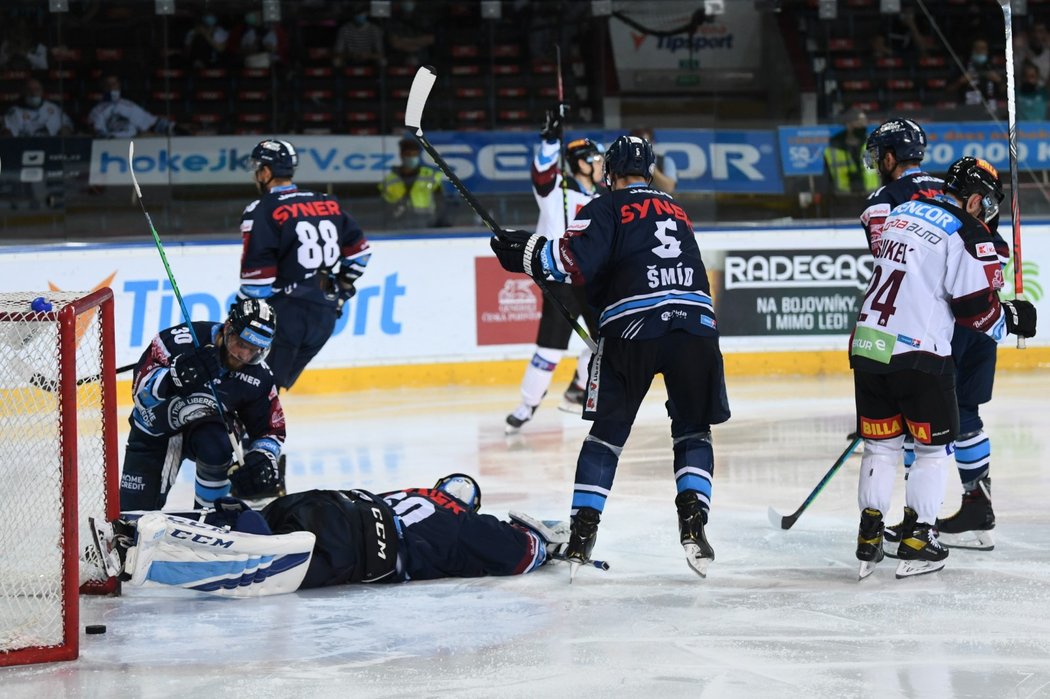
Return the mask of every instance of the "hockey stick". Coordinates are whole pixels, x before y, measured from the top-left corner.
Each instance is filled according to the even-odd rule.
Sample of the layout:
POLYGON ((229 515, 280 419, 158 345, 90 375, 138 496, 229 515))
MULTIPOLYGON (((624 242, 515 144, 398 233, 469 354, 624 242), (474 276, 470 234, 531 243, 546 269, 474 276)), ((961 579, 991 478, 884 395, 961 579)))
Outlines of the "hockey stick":
MULTIPOLYGON (((1012 10, 1010 0, 999 0, 1004 17, 1005 35, 1005 46, 1007 81, 1007 108, 1009 155, 1011 190, 1011 214, 1013 238, 1014 294, 1015 299, 1024 300, 1019 201, 1018 166, 1017 161, 1014 59, 1012 41, 1012 10)), ((1025 338, 1017 335, 1017 349, 1026 348, 1025 338)))
MULTIPOLYGON (((160 237, 144 204, 140 187, 134 172, 134 141, 129 141, 129 149, 128 164, 135 193, 144 214, 174 294, 177 300, 195 348, 199 349, 201 345, 192 323, 192 319, 189 313, 168 262, 160 237)), ((244 463, 242 446, 234 433, 231 423, 227 421, 226 414, 221 401, 213 384, 209 381, 208 386, 212 395, 216 402, 217 413, 227 428, 227 432, 237 464, 235 468, 242 467, 244 463)))
MULTIPOLYGON (((436 74, 431 66, 423 66, 418 69, 411 86, 405 113, 405 126, 414 130, 415 136, 423 148, 471 208, 482 220, 495 237, 499 238, 502 230, 486 209, 466 187, 424 135, 421 124, 423 110, 436 79, 436 74)), ((593 352, 597 352, 597 346, 577 319, 573 319, 571 314, 559 300, 553 296, 542 276, 532 278, 546 296, 555 306, 578 335, 593 352)))
POLYGON ((782 516, 770 506, 767 513, 772 526, 785 530, 790 529, 803 513, 816 498, 826 485, 848 459, 863 440, 854 432, 850 437, 852 441, 797 510, 789 516, 782 516))
POLYGON ((561 126, 562 133, 559 139, 559 167, 561 179, 561 188, 563 203, 563 228, 567 231, 569 223, 567 185, 565 174, 565 118, 568 112, 565 108, 560 45, 556 45, 557 88, 558 108, 559 116, 562 121, 561 126))
MULTIPOLYGON (((58 381, 54 379, 50 379, 39 373, 34 373, 29 379, 30 384, 48 392, 53 392, 57 391, 58 385, 58 381)), ((103 374, 99 373, 87 377, 81 378, 76 380, 76 386, 82 386, 87 384, 99 382, 103 374)), ((120 374, 132 370, 137 367, 138 362, 115 368, 115 374, 120 374)))

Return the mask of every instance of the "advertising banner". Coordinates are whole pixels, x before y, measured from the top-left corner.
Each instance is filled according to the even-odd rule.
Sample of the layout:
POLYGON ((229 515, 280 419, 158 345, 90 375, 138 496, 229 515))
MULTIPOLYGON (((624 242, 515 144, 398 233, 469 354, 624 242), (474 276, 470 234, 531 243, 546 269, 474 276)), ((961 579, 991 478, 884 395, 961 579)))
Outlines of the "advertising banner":
POLYGON ((542 293, 531 279, 522 275, 506 272, 494 257, 475 257, 477 345, 531 343, 535 341, 542 308, 542 293))

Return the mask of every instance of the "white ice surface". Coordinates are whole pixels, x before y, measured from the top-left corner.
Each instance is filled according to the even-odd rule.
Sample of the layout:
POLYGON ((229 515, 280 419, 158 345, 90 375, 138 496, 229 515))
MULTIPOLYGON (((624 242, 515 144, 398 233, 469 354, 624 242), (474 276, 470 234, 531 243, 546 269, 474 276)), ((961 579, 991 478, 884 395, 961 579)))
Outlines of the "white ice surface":
MULTIPOLYGON (((852 419, 852 388, 848 378, 729 382, 734 419, 715 430, 716 469, 714 509, 708 533, 718 556, 704 581, 688 569, 677 541, 668 423, 655 385, 628 443, 600 530, 594 556, 610 561, 610 572, 583 569, 570 587, 565 565, 551 565, 524 577, 435 581, 383 586, 348 586, 260 600, 229 600, 129 588, 121 598, 83 598, 81 624, 106 623, 106 635, 81 636, 81 658, 74 662, 0 670, 2 697, 415 697, 427 696, 528 697, 633 696, 688 697, 1046 697, 1050 695, 1050 535, 1047 516, 1050 473, 1050 382, 1045 374, 1000 375, 994 400, 984 411, 993 446, 993 492, 998 522, 994 552, 953 551, 940 574, 897 582, 889 559, 861 584, 855 577, 857 455, 851 459, 790 532, 774 531, 765 515, 770 504, 786 515, 797 507, 845 446, 852 419)), ((548 518, 567 515, 576 455, 587 426, 548 400, 519 437, 506 439, 501 420, 517 400, 514 388, 496 388, 374 392, 322 398, 289 397, 289 489, 359 486, 375 490, 424 485, 453 470, 476 474, 483 490, 483 511, 501 515, 515 508, 548 518)), ((187 464, 169 504, 189 504, 191 469, 187 464)), ((960 486, 952 474, 943 511, 955 511, 960 486)))

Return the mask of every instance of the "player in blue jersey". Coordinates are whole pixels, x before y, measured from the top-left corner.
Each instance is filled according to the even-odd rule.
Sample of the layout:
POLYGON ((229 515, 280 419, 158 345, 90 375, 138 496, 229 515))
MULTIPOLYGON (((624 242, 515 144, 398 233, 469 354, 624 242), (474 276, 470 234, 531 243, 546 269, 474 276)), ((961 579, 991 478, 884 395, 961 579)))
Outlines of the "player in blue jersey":
POLYGON ((715 553, 703 534, 710 506, 713 459, 710 428, 730 418, 716 321, 706 272, 688 216, 670 195, 650 187, 655 158, 651 145, 641 137, 623 136, 612 144, 606 153, 606 181, 611 191, 580 209, 566 236, 556 241, 519 231, 505 231, 490 242, 504 269, 584 286, 589 304, 599 313, 600 339, 591 363, 583 416, 594 423, 579 453, 572 507, 572 532, 566 553, 574 576, 579 565, 589 560, 595 542, 599 521, 614 479, 618 459, 630 433, 638 409, 656 373, 663 374, 668 394, 667 408, 671 423, 680 536, 689 566, 703 577, 715 553))
POLYGON ((245 299, 234 305, 225 323, 193 322, 193 328, 202 347, 196 348, 188 326, 183 324, 161 331, 144 351, 135 370, 132 389, 134 403, 120 486, 120 509, 162 509, 184 458, 196 461, 195 506, 206 507, 230 492, 232 480, 244 498, 273 489, 278 479, 277 463, 285 437, 285 418, 270 371, 263 360, 275 334, 276 315, 265 300, 245 299), (212 387, 222 404, 226 417, 239 423, 247 446, 243 466, 234 468, 234 454, 227 427, 218 416, 212 387))
MULTIPOLYGON (((952 352, 956 373, 956 396, 959 404, 960 426, 955 445, 955 459, 963 490, 962 505, 956 514, 936 521, 944 545, 989 550, 995 546, 991 531, 996 524, 990 497, 991 480, 989 475, 991 448, 978 408, 991 400, 995 369, 997 343, 988 335, 957 324, 952 340, 952 352)), ((866 207, 860 218, 870 248, 877 258, 885 219, 893 208, 906 201, 933 197, 941 193, 944 182, 920 169, 927 145, 927 137, 920 125, 909 119, 895 118, 883 123, 868 136, 865 163, 879 172, 884 185, 870 195, 866 207)), ((914 523, 907 519, 885 528, 886 554, 894 557, 901 532, 909 530, 914 523)), ((988 223, 996 251, 1004 267, 1009 260, 1009 246, 997 232, 998 214, 988 223)), ((914 442, 910 439, 905 442, 905 467, 910 468, 915 461, 914 442)), ((1000 274, 995 281, 997 291, 1003 287, 1003 280, 1000 274)))
POLYGON ((282 319, 268 359, 278 390, 290 389, 303 370, 330 338, 344 302, 354 295, 356 282, 368 263, 371 251, 360 227, 334 197, 298 189, 292 179, 299 158, 291 143, 281 140, 263 140, 252 150, 250 165, 256 185, 262 195, 245 209, 240 228, 243 238, 239 298, 267 298, 282 319))

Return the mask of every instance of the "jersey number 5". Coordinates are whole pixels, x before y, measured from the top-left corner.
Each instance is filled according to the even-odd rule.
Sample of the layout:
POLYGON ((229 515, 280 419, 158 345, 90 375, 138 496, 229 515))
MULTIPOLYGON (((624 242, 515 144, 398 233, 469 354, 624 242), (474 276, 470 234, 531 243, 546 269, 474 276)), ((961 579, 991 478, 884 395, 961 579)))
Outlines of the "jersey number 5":
POLYGON ((299 240, 299 245, 297 257, 299 263, 305 270, 313 270, 321 267, 332 268, 338 260, 340 251, 338 240, 338 231, 335 224, 329 220, 321 220, 317 226, 308 221, 300 221, 296 224, 295 231, 299 240))

